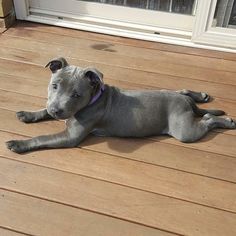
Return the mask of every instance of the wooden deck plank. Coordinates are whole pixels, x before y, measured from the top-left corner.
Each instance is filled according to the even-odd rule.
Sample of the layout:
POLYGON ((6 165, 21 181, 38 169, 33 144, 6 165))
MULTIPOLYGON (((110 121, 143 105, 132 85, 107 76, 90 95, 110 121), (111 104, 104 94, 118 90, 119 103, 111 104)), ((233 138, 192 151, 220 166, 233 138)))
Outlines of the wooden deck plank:
MULTIPOLYGON (((229 211, 236 212, 236 207, 234 202, 236 191, 236 184, 231 183, 197 175, 158 166, 152 165, 145 163, 106 155, 108 154, 90 152, 86 150, 79 150, 74 149, 60 152, 65 154, 65 158, 61 157, 59 169, 65 171, 104 180, 110 182, 146 191, 192 202, 229 211), (80 158, 85 155, 92 160, 78 160, 81 166, 84 161, 84 166, 88 166, 86 162, 91 166, 90 162, 94 161, 96 164, 93 169, 89 171, 84 168, 81 170, 80 165, 76 169, 67 164, 68 156, 80 158), (102 171, 98 171, 100 167, 102 171), (190 187, 194 185, 194 189, 190 187), (63 165, 66 166, 64 169, 63 165)), ((29 158, 17 159, 21 161, 32 163, 36 163, 42 166, 52 167, 48 164, 48 160, 35 160, 35 154, 33 154, 33 159, 29 162, 29 158)), ((0 155, 12 158, 17 156, 8 151, 6 152, 0 152, 0 155)), ((4 133, 0 133, 5 137, 11 137, 11 135, 4 133)), ((51 151, 51 155, 55 154, 55 151, 51 151)), ((42 155, 46 155, 45 151, 42 155)), ((20 137, 15 135, 14 137, 20 137)))
POLYGON ((35 235, 41 235, 48 236, 55 235, 62 236, 67 235, 76 236, 80 235, 89 236, 93 235, 95 236, 102 235, 106 236, 115 235, 119 236, 124 235, 128 236, 133 235, 137 235, 141 236, 145 235, 150 236, 158 235, 169 236, 173 235, 173 234, 143 226, 129 222, 117 219, 72 207, 63 205, 48 201, 19 194, 0 189, 0 207, 4 210, 4 214, 1 217, 0 225, 30 234, 35 235))
MULTIPOLYGON (((57 45, 57 50, 52 48, 51 52, 57 53, 63 51, 64 56, 70 56, 78 54, 92 52, 101 56, 101 52, 105 57, 106 55, 113 56, 121 56, 130 58, 151 60, 156 62, 164 62, 173 64, 193 66, 196 67, 218 70, 236 72, 236 61, 232 61, 228 60, 211 58, 208 57, 192 56, 184 54, 148 49, 134 47, 107 43, 102 43, 94 40, 84 39, 77 40, 76 38, 72 38, 66 35, 63 36, 63 40, 67 39, 74 40, 71 43, 71 49, 73 48, 75 51, 69 50, 66 45, 57 43, 58 40, 60 43, 60 35, 56 35, 51 33, 47 33, 47 37, 54 37, 53 45, 57 45)), ((45 40, 41 37, 46 33, 37 32, 33 31, 33 35, 31 31, 25 30, 12 29, 1 37, 1 44, 8 47, 14 48, 18 48, 26 50, 34 51, 40 48, 40 50, 46 50, 45 40), (34 38, 34 42, 32 42, 32 38, 34 38)))
MULTIPOLYGON (((233 157, 226 156, 223 154, 219 154, 208 152, 201 150, 188 148, 184 148, 176 145, 170 145, 167 143, 147 141, 148 140, 126 140, 111 138, 113 139, 92 138, 92 137, 84 141, 81 146, 86 149, 128 158, 142 161, 172 168, 205 175, 214 177, 218 178, 223 175, 228 175, 227 170, 231 169, 230 168, 230 163, 233 165, 235 159, 229 159, 233 157), (214 168, 211 168, 211 162, 214 163, 214 168), (195 163, 197 166, 190 166, 195 163), (227 158, 229 166, 227 165, 227 158)), ((226 179, 233 181, 231 173, 231 176, 226 179)))
MULTIPOLYGON (((180 147, 176 145, 171 145, 166 143, 162 143, 139 139, 135 140, 125 139, 127 140, 115 139, 102 139, 93 137, 87 140, 82 144, 83 148, 95 151, 110 153, 114 155, 158 165, 181 170, 220 179, 236 182, 236 175, 234 171, 235 163, 236 160, 226 156, 194 149, 180 147), (124 146, 133 147, 131 151, 127 153, 126 149, 122 149, 118 150, 112 147, 124 146), (142 146, 141 150, 138 149, 142 146), (139 150, 138 152, 134 150, 139 150)), ((3 143, 7 140, 13 139, 7 136, 6 138, 2 140, 3 143)), ((25 126, 26 128, 29 126, 25 126)), ((2 133, 2 137, 4 136, 2 133)))
POLYGON ((164 51, 169 52, 173 52, 181 54, 185 54, 195 56, 201 56, 211 58, 218 58, 228 60, 236 60, 234 53, 229 53, 221 51, 203 49, 190 47, 178 46, 169 44, 153 42, 133 39, 128 39, 124 37, 116 37, 108 35, 101 34, 83 31, 69 29, 42 24, 38 24, 27 22, 20 22, 14 27, 16 28, 29 30, 33 30, 41 32, 53 33, 57 35, 61 35, 66 36, 64 35, 77 38, 78 40, 82 39, 86 39, 99 41, 109 43, 113 43, 117 44, 133 46, 139 48, 148 48, 148 49, 164 51))
MULTIPOLYGON (((90 150, 94 152, 98 151, 102 154, 97 153, 98 156, 103 155, 105 153, 130 159, 131 160, 138 161, 184 171, 219 179, 220 179, 232 182, 236 182, 236 175, 235 171, 236 163, 236 159, 226 156, 213 153, 204 152, 204 151, 185 148, 174 145, 167 144, 145 140, 131 140, 113 139, 109 139, 91 138, 82 144, 82 148, 86 150, 90 150), (113 147, 126 146, 132 147, 132 152, 126 152, 113 147)), ((9 156, 9 153, 5 149, 4 143, 8 140, 26 138, 20 136, 11 134, 9 133, 1 132, 1 137, 2 147, 1 155, 5 155, 9 156)), ((18 157, 16 154, 12 155, 18 157)), ((101 172, 103 169, 101 166, 101 172)))
MULTIPOLYGON (((20 133, 31 136, 58 132, 63 129, 64 124, 61 122, 52 122, 45 122, 41 124, 34 124, 30 125, 24 124, 16 121, 15 115, 13 112, 2 110, 0 113, 1 121, 2 119, 2 124, 0 125, 0 129, 3 130, 20 133)), ((143 140, 141 146, 136 150, 133 149, 135 145, 128 145, 127 140, 121 139, 120 145, 111 146, 111 138, 105 139, 106 142, 99 142, 101 139, 97 138, 98 142, 90 144, 88 144, 89 140, 84 142, 82 145, 97 151, 115 155, 118 153, 124 152, 124 148, 125 144, 129 146, 125 149, 127 153, 135 153, 135 156, 147 155, 149 151, 151 155, 155 155, 156 152, 159 152, 159 149, 155 149, 155 145, 152 149, 151 146, 153 146, 151 141, 143 140)), ((235 138, 230 142, 228 137, 227 140, 227 144, 224 143, 225 138, 221 137, 217 143, 213 142, 214 143, 208 142, 208 149, 212 145, 211 151, 215 153, 231 155, 233 158, 235 155, 234 148, 232 144, 235 142, 235 138), (228 150, 224 150, 228 148, 228 150)), ((169 140, 174 140, 170 138, 166 141, 174 144, 175 142, 168 141, 169 140)), ((202 150, 207 149, 203 145, 202 150)), ((169 172, 165 180, 168 180, 169 172)), ((218 185, 217 189, 221 189, 218 185)), ((156 139, 161 140, 161 137, 156 139)), ((178 142, 181 147, 182 144, 178 142)), ((172 185, 171 188, 166 189, 173 189, 172 185)), ((185 144, 184 146, 190 147, 185 144)), ((199 187, 200 190, 203 187, 199 187)), ((184 193, 187 190, 183 190, 184 193)), ((178 182, 181 183, 181 181, 178 182)))
MULTIPOLYGON (((1 74, 0 72, 0 89, 8 91, 16 92, 18 93, 31 95, 35 97, 45 98, 46 100, 47 94, 47 88, 49 81, 47 78, 42 79, 35 77, 37 78, 28 79, 23 77, 1 74), (33 89, 37 86, 37 90, 33 89), (15 86, 16 83, 19 86, 15 86)), ((228 115, 232 116, 236 116, 236 100, 231 100, 219 98, 214 97, 212 102, 202 104, 198 104, 198 106, 204 108, 208 109, 217 108, 225 111, 228 115)), ((125 81, 121 81, 106 79, 106 82, 110 85, 119 87, 125 89, 163 89, 156 87, 157 88, 141 85, 135 85, 131 83, 125 81)))
POLYGON ((0 28, 0 35, 4 32, 7 30, 4 28, 0 28))
POLYGON ((82 209, 87 209, 116 217, 145 225, 186 235, 194 232, 195 235, 215 235, 216 233, 230 235, 236 234, 236 219, 235 214, 178 200, 125 187, 103 182, 101 181, 59 171, 54 170, 15 161, 0 158, 1 166, 0 164, 1 172, 5 174, 0 180, 1 186, 5 189, 12 189, 18 192, 23 192, 28 195, 37 197, 43 199, 49 199, 55 202, 72 206, 82 209), (28 179, 30 179, 34 184, 29 186, 28 179), (203 224, 207 219, 208 225, 203 224), (14 169, 14 172, 8 171, 14 169), (228 223, 226 227, 225 220, 228 223), (64 184, 61 186, 62 180, 64 184), (179 218, 179 214, 183 216, 179 218))
MULTIPOLYGON (((231 156, 235 156, 235 152, 233 143, 235 142, 235 130, 223 131, 225 130, 218 130, 221 132, 228 132, 228 133, 233 135, 234 137, 228 137, 230 138, 226 140, 228 141, 223 141, 224 139, 224 133, 216 135, 214 131, 210 133, 204 138, 200 141, 196 143, 190 144, 184 144, 171 138, 167 138, 162 136, 160 137, 154 138, 157 140, 163 142, 187 147, 196 148, 202 147, 202 150, 222 154, 226 154, 231 156), (208 141, 206 146, 204 141, 208 141)), ((61 128, 62 130, 62 126, 58 127, 57 128, 57 124, 53 124, 53 127, 50 127, 51 132, 55 132, 60 130, 61 128)), ((18 110, 20 110, 24 109, 23 107, 19 106, 18 110)), ((44 107, 43 104, 45 104, 46 103, 42 103, 42 108, 44 107)), ((13 118, 12 122, 14 122, 14 116, 12 116, 13 118)), ((4 111, 2 115, 6 112, 8 111, 4 111)), ((26 135, 30 135, 27 132, 26 135)), ((27 103, 28 98, 25 102, 27 103)), ((46 123, 42 124, 45 125, 46 123)), ((22 132, 24 132, 23 129, 22 132)), ((34 126, 35 128, 35 123, 34 126)), ((37 133, 39 136, 38 132, 37 133)))
POLYGON ((77 148, 31 152, 21 156, 6 149, 4 142, 11 139, 20 139, 60 131, 64 126, 63 122, 56 121, 25 125, 17 120, 14 113, 19 110, 35 110, 45 106, 50 72, 42 67, 51 59, 58 55, 67 57, 70 63, 84 67, 93 65, 104 73, 106 83, 126 89, 166 89, 177 90, 185 88, 193 90, 207 92, 215 98, 211 103, 199 105, 202 107, 223 109, 232 116, 236 118, 236 59, 235 54, 198 49, 134 40, 31 23, 20 23, 0 36, 0 110, 0 186, 2 193, 0 197, 0 208, 4 210, 4 218, 0 212, 0 230, 38 235, 174 235, 168 232, 184 235, 236 235, 236 206, 234 201, 236 192, 236 146, 236 132, 232 130, 227 131, 219 130, 212 132, 199 142, 192 144, 183 144, 171 138, 161 136, 141 139, 129 139, 89 137, 77 148))
POLYGON ((46 105, 47 91, 48 84, 50 80, 49 79, 45 80, 46 79, 41 80, 29 79, 21 77, 15 76, 11 76, 3 74, 0 73, 0 89, 3 90, 33 96, 39 99, 36 100, 44 101, 44 105, 45 103, 46 105), (36 89, 33 88, 38 88, 36 89))
POLYGON ((46 99, 38 97, 36 97, 36 96, 31 99, 28 99, 28 95, 15 92, 7 91, 0 89, 0 107, 4 109, 7 109, 13 111, 19 111, 19 107, 21 107, 20 111, 21 110, 26 110, 33 111, 41 109, 45 107, 46 105, 46 99), (25 102, 25 101, 27 101, 26 105, 25 102))
MULTIPOLYGON (((228 135, 223 133, 211 132, 207 134, 207 136, 203 138, 199 141, 195 143, 183 143, 168 136, 159 136, 153 139, 164 143, 168 143, 176 145, 190 148, 197 149, 214 153, 226 155, 234 157, 236 152, 236 146, 234 145, 236 140, 236 135, 228 135)), ((15 116, 15 112, 8 111, 1 108, 0 118, 1 116, 2 122, 0 125, 0 129, 8 131, 13 131, 22 133, 24 135, 39 135, 56 132, 62 130, 64 126, 63 122, 54 122, 53 126, 50 122, 46 122, 33 124, 29 125, 25 124, 21 123, 15 123, 16 119, 15 116), (43 129, 47 131, 47 133, 42 133, 43 129), (25 129, 27 125, 27 130, 25 129)))
MULTIPOLYGON (((103 64, 116 67, 120 67, 128 69, 148 72, 161 74, 166 75, 176 76, 180 78, 185 77, 197 80, 204 81, 208 81, 226 84, 236 85, 234 78, 236 73, 232 72, 202 68, 194 66, 188 66, 177 64, 172 64, 168 62, 157 61, 151 60, 134 58, 125 56, 116 55, 109 52, 100 52, 96 50, 88 50, 78 49, 77 53, 73 54, 73 58, 72 62, 76 64, 83 65, 83 62, 87 64, 89 62, 95 65, 99 64, 103 65, 103 64), (109 60, 106 59, 109 57, 109 60)), ((66 56, 70 50, 67 50, 66 55, 63 50, 58 50, 58 45, 54 45, 52 44, 46 52, 38 47, 33 51, 19 49, 7 47, 1 47, 0 52, 1 58, 7 58, 13 60, 20 60, 36 64, 45 64, 45 62, 51 59, 64 54, 66 56), (55 54, 55 51, 51 52, 54 46, 57 51, 55 54)), ((33 44, 33 42, 29 40, 28 44, 33 44)), ((54 40, 54 38, 50 38, 49 42, 54 40)), ((74 49, 72 46, 72 51, 74 49)), ((48 41, 45 41, 46 44, 48 41)))
MULTIPOLYGON (((193 80, 186 78, 181 78, 181 80, 177 77, 168 76, 159 74, 155 74, 141 71, 136 71, 129 69, 120 68, 112 67, 105 65, 99 65, 93 63, 93 65, 98 67, 104 74, 104 78, 105 82, 109 79, 119 81, 123 81, 135 84, 144 86, 147 88, 155 87, 158 88, 177 90, 185 88, 194 90, 199 91, 205 91, 215 97, 225 98, 227 99, 236 100, 236 86, 221 84, 216 83, 193 80)), ((48 82, 50 75, 49 71, 44 69, 44 65, 49 61, 46 58, 44 63, 40 65, 36 65, 24 63, 18 57, 17 61, 6 60, 0 58, 0 73, 8 75, 18 76, 32 79, 37 80, 45 80, 48 82)), ((84 63, 81 65, 81 63, 75 62, 75 65, 85 66, 91 65, 91 63, 84 63)), ((69 60, 69 62, 73 63, 73 61, 69 60)), ((135 85, 133 86, 135 89, 135 85)))
MULTIPOLYGON (((9 229, 3 228, 2 229, 0 225, 0 235, 3 236, 21 236, 26 235, 26 234, 13 231, 9 229)), ((30 236, 29 234, 28 236, 30 236)))
MULTIPOLYGON (((157 140, 161 142, 164 140, 167 143, 186 147, 187 146, 189 148, 198 149, 210 152, 226 155, 230 156, 235 157, 236 151, 236 145, 235 147, 236 140, 236 136, 234 135, 228 135, 227 138, 226 138, 224 133, 220 133, 218 134, 215 132, 209 132, 207 135, 200 140, 194 143, 190 143, 186 144, 181 142, 177 142, 174 138, 164 137, 163 136, 153 137, 153 140, 157 140)), ((235 130, 231 131, 235 134, 235 130)))
MULTIPOLYGON (((0 107, 11 110, 10 106, 14 106, 14 111, 22 110, 33 110, 40 109, 45 107, 47 94, 47 90, 46 90, 48 82, 44 81, 39 82, 35 80, 30 80, 23 78, 14 77, 0 74, 0 88, 3 94, 9 91, 13 91, 12 95, 16 97, 15 99, 11 98, 9 99, 4 96, 0 94, 0 107), (24 94, 33 96, 35 98, 29 100, 24 94), (34 105, 36 100, 38 102, 36 107, 32 106, 32 101, 34 105), (6 107, 6 99, 8 103, 6 107), (18 106, 15 106, 18 101, 18 106), (21 94, 15 94, 15 92, 19 93, 21 94), (15 86, 16 83, 19 86, 15 86), (22 105, 20 104, 24 104, 24 108, 22 105), (25 99, 24 101, 21 99, 25 99), (28 104, 30 105, 25 105, 28 104)), ((205 104, 200 104, 200 107, 212 109, 213 108, 219 108, 227 112, 227 114, 234 118, 236 117, 236 102, 228 100, 217 99, 212 102, 205 104)), ((128 84, 122 81, 117 84, 112 82, 108 80, 113 85, 118 85, 122 88, 134 89, 131 84, 128 84)), ((217 129, 212 132, 226 133, 224 134, 236 135, 236 130, 231 130, 217 129)), ((137 89, 143 89, 143 86, 138 86, 137 89)))

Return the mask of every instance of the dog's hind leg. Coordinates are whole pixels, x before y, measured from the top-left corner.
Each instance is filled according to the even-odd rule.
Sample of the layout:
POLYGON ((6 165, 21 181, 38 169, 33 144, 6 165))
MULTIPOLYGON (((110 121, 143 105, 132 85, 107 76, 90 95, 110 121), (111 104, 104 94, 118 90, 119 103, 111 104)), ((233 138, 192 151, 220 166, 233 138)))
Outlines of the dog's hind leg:
POLYGON ((235 129, 236 127, 236 121, 230 118, 220 118, 210 114, 205 114, 201 120, 197 120, 193 115, 192 112, 185 112, 187 113, 181 115, 177 117, 173 117, 169 122, 169 134, 182 142, 191 143, 189 142, 194 142, 198 140, 204 136, 211 130, 216 128, 235 129))
POLYGON ((197 92, 189 90, 183 89, 181 90, 176 91, 176 92, 181 94, 184 95, 191 97, 195 102, 201 103, 205 103, 209 101, 210 97, 207 93, 201 92, 197 92))

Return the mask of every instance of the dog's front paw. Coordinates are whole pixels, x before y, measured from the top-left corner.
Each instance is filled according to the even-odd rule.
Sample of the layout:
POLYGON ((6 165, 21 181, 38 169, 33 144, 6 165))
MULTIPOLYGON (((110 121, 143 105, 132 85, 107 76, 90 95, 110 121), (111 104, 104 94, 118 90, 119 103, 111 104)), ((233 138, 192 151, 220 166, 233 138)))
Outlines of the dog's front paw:
POLYGON ((21 121, 25 123, 30 123, 35 122, 35 118, 32 114, 31 112, 24 111, 20 111, 16 113, 17 118, 21 121))
POLYGON ((13 140, 6 142, 6 145, 8 149, 14 152, 18 153, 22 153, 28 151, 28 148, 25 142, 26 141, 20 140, 13 140))

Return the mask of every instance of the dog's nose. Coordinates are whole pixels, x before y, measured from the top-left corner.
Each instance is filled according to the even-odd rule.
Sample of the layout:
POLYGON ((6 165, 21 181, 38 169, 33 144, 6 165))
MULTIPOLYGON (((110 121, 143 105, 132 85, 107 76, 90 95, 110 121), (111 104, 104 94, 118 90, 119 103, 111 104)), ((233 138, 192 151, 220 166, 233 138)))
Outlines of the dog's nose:
POLYGON ((63 112, 63 110, 58 108, 52 108, 51 111, 52 114, 58 116, 60 116, 63 112))

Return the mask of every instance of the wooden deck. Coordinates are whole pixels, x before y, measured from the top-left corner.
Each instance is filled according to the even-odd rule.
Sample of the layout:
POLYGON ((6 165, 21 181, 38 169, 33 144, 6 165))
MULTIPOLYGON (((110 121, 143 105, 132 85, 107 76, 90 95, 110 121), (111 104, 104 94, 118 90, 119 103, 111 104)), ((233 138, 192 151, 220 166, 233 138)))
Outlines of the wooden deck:
POLYGON ((236 118, 236 55, 227 53, 182 47, 109 36, 30 23, 18 22, 20 23, 0 35, 0 236, 4 235, 81 236, 152 236, 163 235, 236 236, 236 130, 216 130, 199 142, 192 144, 184 144, 168 137, 160 137, 140 139, 101 138, 91 137, 81 144, 80 148, 42 151, 33 152, 23 155, 14 154, 6 149, 5 141, 12 139, 20 139, 59 131, 63 129, 65 123, 57 121, 32 124, 23 124, 16 119, 15 112, 21 110, 33 110, 45 107, 47 92, 47 86, 50 74, 44 66, 50 59, 61 55, 67 58, 70 63, 81 66, 96 66, 105 74, 105 82, 119 87, 136 89, 141 88, 161 88, 177 90, 183 88, 207 92, 215 98, 211 103, 201 106, 224 109, 231 117, 236 118))

